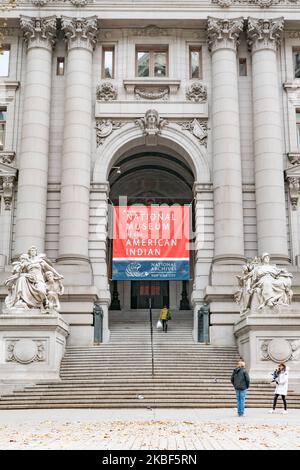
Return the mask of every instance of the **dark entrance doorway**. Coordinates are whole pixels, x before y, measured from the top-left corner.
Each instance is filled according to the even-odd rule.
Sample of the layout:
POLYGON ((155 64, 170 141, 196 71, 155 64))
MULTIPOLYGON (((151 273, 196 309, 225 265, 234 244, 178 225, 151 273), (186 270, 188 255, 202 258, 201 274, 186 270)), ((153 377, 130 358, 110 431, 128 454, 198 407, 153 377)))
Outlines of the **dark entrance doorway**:
POLYGON ((149 307, 149 299, 151 296, 152 302, 152 308, 161 308, 165 305, 169 308, 169 281, 131 281, 131 309, 145 309, 149 307))

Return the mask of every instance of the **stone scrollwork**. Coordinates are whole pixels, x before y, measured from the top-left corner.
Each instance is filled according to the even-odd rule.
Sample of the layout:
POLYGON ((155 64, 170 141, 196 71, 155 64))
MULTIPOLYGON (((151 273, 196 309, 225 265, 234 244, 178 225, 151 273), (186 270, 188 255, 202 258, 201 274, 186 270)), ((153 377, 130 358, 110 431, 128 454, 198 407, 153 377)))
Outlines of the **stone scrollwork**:
POLYGON ((240 288, 234 295, 235 301, 239 304, 241 315, 248 313, 252 310, 258 311, 266 307, 273 309, 277 306, 289 306, 292 300, 293 292, 291 288, 291 280, 293 276, 284 269, 270 264, 270 257, 268 253, 264 253, 260 258, 255 258, 242 267, 243 272, 242 276, 237 276, 240 288))
POLYGON ((145 117, 139 119, 135 121, 136 125, 138 125, 146 136, 156 135, 161 133, 162 129, 167 125, 168 125, 168 121, 160 117, 157 111, 153 109, 148 109, 145 114, 145 117))
POLYGON ((207 139, 208 133, 207 122, 203 120, 200 121, 195 118, 194 120, 186 122, 177 122, 176 124, 180 125, 182 129, 182 130, 186 130, 190 132, 199 140, 201 145, 207 146, 207 139))
POLYGON ((170 92, 169 87, 159 88, 153 89, 142 87, 135 87, 134 92, 136 99, 154 100, 158 100, 162 99, 163 100, 167 100, 170 92))
POLYGON ((225 42, 226 47, 230 47, 235 49, 238 43, 239 36, 243 29, 244 21, 243 17, 236 18, 232 19, 223 19, 211 17, 208 17, 207 33, 208 35, 208 44, 209 50, 213 51, 219 47, 221 47, 225 42))
POLYGON ((96 99, 102 101, 112 101, 117 99, 117 94, 118 96, 117 90, 115 86, 112 82, 108 81, 104 81, 97 86, 96 93, 96 99))
POLYGON ((77 47, 81 47, 86 48, 92 51, 96 43, 97 25, 97 16, 90 17, 86 18, 73 18, 62 16, 61 23, 62 21, 62 28, 68 41, 68 48, 77 47))
POLYGON ((297 209, 298 201, 299 197, 300 185, 300 177, 292 176, 288 176, 287 179, 289 187, 289 193, 292 206, 292 209, 295 210, 297 209))
POLYGON ((249 17, 248 20, 248 46, 254 50, 259 49, 270 48, 276 50, 278 45, 281 40, 281 34, 283 30, 284 24, 284 17, 270 19, 254 18, 249 17))
POLYGON ((24 338, 20 339, 11 340, 7 341, 6 352, 6 362, 17 362, 25 365, 37 361, 46 361, 46 352, 45 341, 41 340, 34 340, 30 338, 24 338))
POLYGON ((98 120, 96 123, 96 132, 97 146, 101 145, 103 144, 105 139, 115 130, 121 127, 124 123, 125 122, 120 121, 114 121, 110 119, 101 119, 103 120, 98 120))
POLYGON ((39 17, 34 18, 21 15, 20 18, 20 26, 24 36, 25 40, 29 47, 38 45, 43 47, 52 48, 55 42, 56 32, 56 16, 44 17, 43 18, 39 17))
POLYGON ((12 313, 17 310, 26 311, 34 309, 38 309, 43 313, 49 313, 53 311, 58 312, 60 307, 58 299, 58 296, 63 294, 64 289, 62 284, 63 276, 56 271, 44 253, 38 254, 37 248, 33 246, 25 253, 20 256, 18 261, 12 263, 12 275, 6 280, 4 284, 7 288, 9 293, 5 299, 6 313, 12 313))
POLYGON ((207 101, 207 90, 205 86, 199 81, 194 81, 188 87, 187 86, 186 97, 188 101, 199 102, 203 102, 207 101))
POLYGON ((299 4, 299 0, 212 0, 212 3, 224 8, 239 4, 246 5, 256 5, 262 8, 267 8, 280 4, 299 4))

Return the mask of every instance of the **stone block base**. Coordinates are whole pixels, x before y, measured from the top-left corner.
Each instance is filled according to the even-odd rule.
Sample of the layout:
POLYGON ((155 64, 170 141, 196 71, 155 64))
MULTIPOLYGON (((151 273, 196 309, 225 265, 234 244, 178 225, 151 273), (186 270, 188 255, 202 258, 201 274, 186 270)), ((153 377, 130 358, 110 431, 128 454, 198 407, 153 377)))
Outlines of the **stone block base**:
POLYGON ((69 333, 69 326, 59 313, 45 314, 41 314, 39 310, 32 310, 25 313, 14 312, 13 314, 0 314, 0 385, 2 389, 8 388, 11 384, 32 383, 44 381, 60 381, 59 373, 61 361, 65 351, 66 339, 69 333))
POLYGON ((246 361, 246 367, 249 371, 251 380, 255 380, 272 381, 271 374, 278 363, 283 362, 287 365, 289 372, 289 383, 299 386, 300 382, 300 315, 292 312, 284 311, 278 314, 263 312, 242 317, 238 320, 234 327, 234 333, 237 339, 240 356, 246 361))

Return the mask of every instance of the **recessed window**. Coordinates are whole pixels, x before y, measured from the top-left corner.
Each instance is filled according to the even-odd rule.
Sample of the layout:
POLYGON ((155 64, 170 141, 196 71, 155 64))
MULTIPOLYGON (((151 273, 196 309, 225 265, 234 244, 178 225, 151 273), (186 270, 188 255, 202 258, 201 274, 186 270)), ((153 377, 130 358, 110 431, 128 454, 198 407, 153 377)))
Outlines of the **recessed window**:
POLYGON ((294 48, 293 50, 293 54, 294 72, 294 78, 300 78, 300 48, 294 48))
POLYGON ((108 78, 112 79, 115 78, 114 75, 115 50, 113 46, 111 47, 103 47, 102 50, 102 78, 108 78))
POLYGON ((239 76, 247 76, 247 62, 246 58, 239 58, 239 76))
POLYGON ((198 79, 202 78, 202 60, 201 47, 195 46, 190 46, 189 51, 189 60, 190 78, 193 79, 198 79))
POLYGON ((136 75, 139 77, 166 77, 168 74, 168 46, 156 46, 148 47, 138 46, 136 49, 136 75))
POLYGON ((56 75, 61 76, 63 76, 65 72, 65 58, 63 57, 58 57, 57 60, 57 64, 56 75))
POLYGON ((0 108, 0 151, 3 151, 5 146, 5 141, 6 123, 6 114, 7 116, 6 108, 0 108))
POLYGON ((9 69, 10 49, 10 45, 0 45, 0 76, 8 76, 9 74, 9 69))

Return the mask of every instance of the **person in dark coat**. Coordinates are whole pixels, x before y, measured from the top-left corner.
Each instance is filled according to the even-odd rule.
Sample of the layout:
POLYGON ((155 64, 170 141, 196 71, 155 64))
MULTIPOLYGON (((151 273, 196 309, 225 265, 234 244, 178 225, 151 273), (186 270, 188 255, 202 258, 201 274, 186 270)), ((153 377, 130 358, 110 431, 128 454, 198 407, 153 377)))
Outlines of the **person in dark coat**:
POLYGON ((242 417, 244 414, 246 395, 250 384, 250 380, 249 375, 245 368, 245 361, 239 360, 237 367, 233 370, 231 378, 231 382, 234 387, 236 392, 237 406, 237 412, 239 417, 242 417))

